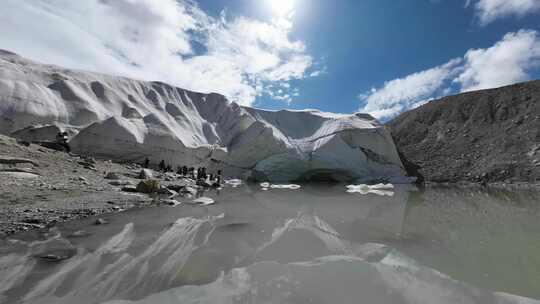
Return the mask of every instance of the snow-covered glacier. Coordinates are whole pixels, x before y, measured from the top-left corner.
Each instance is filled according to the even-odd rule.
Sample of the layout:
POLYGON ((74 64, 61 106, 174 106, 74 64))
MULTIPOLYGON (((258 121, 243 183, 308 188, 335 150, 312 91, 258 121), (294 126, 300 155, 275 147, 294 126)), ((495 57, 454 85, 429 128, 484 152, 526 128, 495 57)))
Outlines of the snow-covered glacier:
POLYGON ((149 82, 82 71, 69 70, 55 66, 37 63, 6 51, 0 51, 0 133, 35 140, 37 134, 43 134, 44 140, 50 139, 53 125, 72 134, 70 144, 76 153, 121 161, 140 162, 147 157, 154 163, 164 160, 174 166, 208 166, 210 170, 223 169, 226 175, 280 182, 285 181, 323 179, 368 181, 377 179, 398 182, 408 182, 404 168, 389 132, 368 114, 335 114, 312 110, 293 111, 289 110, 271 111, 240 106, 215 93, 205 94, 189 91, 159 82, 149 82))

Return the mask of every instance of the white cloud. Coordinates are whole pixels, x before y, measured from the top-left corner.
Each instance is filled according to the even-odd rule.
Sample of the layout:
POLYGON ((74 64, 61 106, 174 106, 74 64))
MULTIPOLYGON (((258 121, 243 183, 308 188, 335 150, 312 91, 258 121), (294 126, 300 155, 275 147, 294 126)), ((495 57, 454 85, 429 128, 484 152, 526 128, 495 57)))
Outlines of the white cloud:
POLYGON ((286 25, 283 21, 265 22, 242 17, 228 18, 224 13, 217 19, 206 14, 192 0, 34 0, 28 1, 4 0, 0 14, 0 46, 38 61, 70 67, 151 80, 161 80, 190 90, 221 93, 244 105, 251 104, 257 96, 268 92, 269 84, 304 78, 311 73, 313 60, 303 43, 290 38, 292 19, 286 25))
POLYGON ((453 93, 504 86, 530 79, 529 74, 531 70, 540 66, 540 39, 536 31, 528 30, 522 30, 514 33, 508 33, 498 42, 490 48, 469 50, 463 58, 454 59, 443 65, 386 82, 381 88, 373 89, 360 95, 359 98, 364 104, 360 111, 369 113, 380 119, 390 118, 406 110, 414 108, 424 103, 428 100, 453 93), (459 87, 453 89, 452 84, 459 87))
POLYGON ((518 32, 506 34, 503 39, 490 48, 469 50, 465 56, 465 64, 463 72, 455 81, 461 84, 462 91, 467 91, 498 87, 522 81, 529 80, 529 71, 539 65, 540 61, 540 40, 536 31, 528 30, 522 30, 518 32))
POLYGON ((429 98, 433 95, 458 72, 461 63, 461 59, 455 59, 443 65, 430 69, 412 74, 402 78, 396 79, 386 82, 382 88, 376 89, 374 88, 358 97, 365 102, 365 106, 360 110, 371 114, 377 118, 384 118, 393 116, 406 109, 411 108, 416 105, 421 100, 429 98))
MULTIPOLYGON (((536 12, 540 10, 540 0, 476 0, 474 6, 481 24, 486 25, 497 19, 512 16, 522 17, 528 14, 536 12)), ((467 0, 466 6, 470 6, 473 0, 467 0)))

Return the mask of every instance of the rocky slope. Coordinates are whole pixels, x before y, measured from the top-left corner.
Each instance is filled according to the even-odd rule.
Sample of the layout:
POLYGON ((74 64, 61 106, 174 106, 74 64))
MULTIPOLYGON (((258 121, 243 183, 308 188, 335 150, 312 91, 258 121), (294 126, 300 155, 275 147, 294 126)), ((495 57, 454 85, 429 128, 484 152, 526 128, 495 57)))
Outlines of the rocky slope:
POLYGON ((155 164, 162 159, 171 165, 206 166, 213 170, 222 169, 228 176, 251 177, 261 180, 280 181, 319 179, 351 180, 358 179, 365 181, 381 179, 395 182, 406 181, 405 172, 389 132, 368 114, 340 115, 311 110, 301 111, 268 111, 240 106, 227 101, 222 95, 195 93, 158 82, 147 82, 86 72, 69 70, 33 62, 6 51, 0 51, 0 133, 23 139, 39 140, 50 139, 59 127, 73 135, 70 143, 76 153, 121 161, 140 162, 147 156, 155 164))
POLYGON ((134 177, 140 168, 129 169, 130 166, 126 166, 106 161, 97 161, 89 160, 76 156, 44 148, 38 145, 21 145, 12 138, 0 135, 0 239, 6 234, 44 227, 60 222, 103 214, 137 206, 146 206, 153 203, 152 199, 145 195, 122 192, 119 186, 111 185, 121 180, 104 179, 106 172, 114 172, 126 182, 130 182, 135 185, 139 180, 134 177))
POLYGON ((417 171, 427 182, 441 182, 520 183, 540 183, 540 81, 532 81, 500 88, 466 93, 430 102, 416 109, 402 114, 387 124, 410 172, 417 171))

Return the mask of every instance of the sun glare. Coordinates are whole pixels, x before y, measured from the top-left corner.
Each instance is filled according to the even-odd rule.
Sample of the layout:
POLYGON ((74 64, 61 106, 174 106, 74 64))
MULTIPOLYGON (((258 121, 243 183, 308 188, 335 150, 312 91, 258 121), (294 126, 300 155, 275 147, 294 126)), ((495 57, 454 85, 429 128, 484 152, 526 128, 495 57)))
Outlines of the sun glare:
POLYGON ((295 6, 295 0, 267 0, 268 5, 269 5, 272 10, 273 14, 274 14, 280 17, 286 17, 291 14, 294 10, 295 6))

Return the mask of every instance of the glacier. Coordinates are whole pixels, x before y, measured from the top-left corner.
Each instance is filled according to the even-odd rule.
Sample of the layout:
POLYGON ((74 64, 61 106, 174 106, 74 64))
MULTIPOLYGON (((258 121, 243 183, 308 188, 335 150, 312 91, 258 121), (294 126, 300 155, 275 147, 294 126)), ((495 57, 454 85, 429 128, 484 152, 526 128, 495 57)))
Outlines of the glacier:
POLYGON ((147 156, 155 165, 162 159, 174 166, 205 166, 212 170, 222 169, 227 176, 274 182, 321 180, 352 181, 366 181, 381 180, 397 183, 409 182, 390 133, 376 120, 368 114, 336 114, 313 110, 289 110, 273 111, 241 106, 216 93, 203 94, 175 87, 165 83, 144 81, 83 71, 72 70, 35 62, 8 51, 0 50, 0 133, 30 141, 50 140, 57 129, 70 133, 70 144, 74 153, 125 162, 142 162, 147 156))

